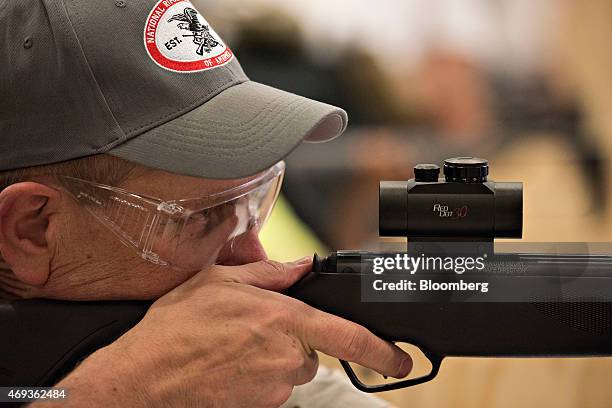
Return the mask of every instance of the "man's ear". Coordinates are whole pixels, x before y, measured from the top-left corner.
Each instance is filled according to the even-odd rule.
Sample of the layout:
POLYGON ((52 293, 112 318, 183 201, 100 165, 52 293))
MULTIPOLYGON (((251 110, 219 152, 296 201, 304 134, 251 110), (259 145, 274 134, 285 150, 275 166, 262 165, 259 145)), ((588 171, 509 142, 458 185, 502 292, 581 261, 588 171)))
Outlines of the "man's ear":
POLYGON ((49 239, 54 234, 49 234, 52 213, 58 206, 60 195, 57 190, 35 182, 23 182, 11 185, 0 192, 0 252, 4 260, 10 267, 19 280, 33 286, 43 285, 49 277, 53 246, 49 239))

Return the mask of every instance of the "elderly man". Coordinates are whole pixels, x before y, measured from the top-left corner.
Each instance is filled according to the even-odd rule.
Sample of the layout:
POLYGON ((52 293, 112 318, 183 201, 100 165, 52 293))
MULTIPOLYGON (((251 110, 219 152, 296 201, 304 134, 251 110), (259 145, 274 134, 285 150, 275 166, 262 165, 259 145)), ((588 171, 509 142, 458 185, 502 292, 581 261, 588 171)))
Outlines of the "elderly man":
MULTIPOLYGON (((370 367, 384 375, 403 377, 411 370, 410 356, 355 324, 317 310, 280 293, 311 269, 310 258, 283 264, 268 260, 256 235, 276 201, 284 169, 282 159, 303 140, 324 141, 343 133, 347 120, 343 110, 249 81, 229 48, 210 27, 210 32, 220 43, 202 58, 193 43, 182 39, 181 30, 169 17, 194 6, 186 0, 140 1, 33 0, 5 3, 0 9, 0 25, 5 28, 1 44, 0 101, 0 252, 2 259, 0 286, 4 298, 45 298, 75 300, 155 299, 142 321, 115 342, 94 352, 57 385, 70 391, 69 399, 57 403, 62 406, 278 406, 288 399, 294 386, 311 382, 318 368, 316 350, 370 367)), ((3 354, 21 339, 11 337, 11 329, 2 327, 3 354)), ((209 25, 199 13, 200 24, 209 25)))

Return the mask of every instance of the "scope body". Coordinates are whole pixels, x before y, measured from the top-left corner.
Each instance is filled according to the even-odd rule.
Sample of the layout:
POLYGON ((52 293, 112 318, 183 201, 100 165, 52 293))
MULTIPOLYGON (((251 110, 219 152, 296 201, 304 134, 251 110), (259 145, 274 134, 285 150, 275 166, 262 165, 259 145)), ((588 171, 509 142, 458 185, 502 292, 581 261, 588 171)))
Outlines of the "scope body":
POLYGON ((379 232, 380 236, 407 237, 413 241, 423 240, 450 241, 491 241, 495 238, 521 238, 523 219, 523 185, 518 182, 501 182, 487 181, 488 162, 482 159, 466 158, 454 158, 445 161, 445 178, 438 178, 439 167, 435 165, 416 165, 415 170, 415 178, 405 181, 381 181, 379 192, 379 232))

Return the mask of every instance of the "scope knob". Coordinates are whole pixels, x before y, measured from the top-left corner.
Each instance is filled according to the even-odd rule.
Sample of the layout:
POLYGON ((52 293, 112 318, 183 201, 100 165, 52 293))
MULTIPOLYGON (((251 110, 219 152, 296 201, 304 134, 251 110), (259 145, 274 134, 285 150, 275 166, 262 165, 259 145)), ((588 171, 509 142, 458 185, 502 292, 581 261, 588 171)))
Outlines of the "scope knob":
POLYGON ((444 161, 444 174, 447 182, 476 183, 486 182, 489 170, 488 165, 488 161, 484 159, 473 157, 458 157, 454 158, 451 158, 444 161))
POLYGON ((414 167, 414 174, 416 182, 437 182, 439 177, 440 169, 439 165, 431 164, 419 164, 414 167))

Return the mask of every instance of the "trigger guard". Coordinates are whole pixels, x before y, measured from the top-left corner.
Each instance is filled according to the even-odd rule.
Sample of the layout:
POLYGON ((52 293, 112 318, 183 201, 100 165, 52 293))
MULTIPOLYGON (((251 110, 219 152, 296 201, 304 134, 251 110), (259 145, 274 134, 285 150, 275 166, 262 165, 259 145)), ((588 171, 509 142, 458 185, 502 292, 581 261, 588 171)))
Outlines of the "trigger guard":
POLYGON ((432 366, 431 371, 427 374, 423 376, 411 379, 403 380, 388 384, 370 385, 364 384, 357 376, 353 369, 347 361, 343 360, 339 360, 348 377, 353 385, 359 390, 367 393, 371 393, 389 391, 418 385, 432 380, 435 378, 439 371, 443 358, 432 353, 423 352, 430 362, 432 366))

